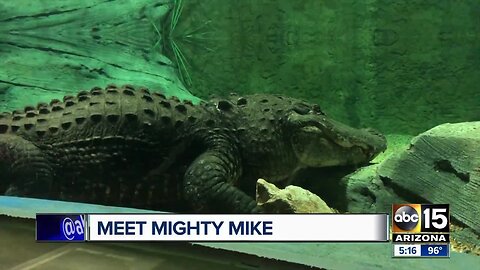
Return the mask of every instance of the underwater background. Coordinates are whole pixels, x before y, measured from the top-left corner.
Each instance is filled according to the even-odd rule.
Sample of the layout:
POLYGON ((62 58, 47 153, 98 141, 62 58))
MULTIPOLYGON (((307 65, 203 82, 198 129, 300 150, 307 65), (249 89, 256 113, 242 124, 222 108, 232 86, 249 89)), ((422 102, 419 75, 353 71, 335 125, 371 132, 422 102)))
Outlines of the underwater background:
POLYGON ((246 93, 279 93, 312 101, 319 104, 331 117, 356 127, 371 126, 387 134, 417 134, 441 123, 480 120, 480 69, 480 2, 475 0, 455 1, 411 1, 259 0, 226 1, 222 0, 107 1, 101 0, 77 1, 17 0, 0 2, 0 52, 2 64, 0 71, 0 111, 10 110, 82 90, 111 83, 143 86, 187 99, 208 98, 211 94, 222 96, 231 92, 246 93))
POLYGON ((345 174, 334 170, 320 177, 314 172, 305 172, 305 179, 325 179, 315 191, 335 208, 349 212, 390 211, 392 198, 397 202, 422 200, 454 204, 452 215, 458 226, 455 237, 459 242, 473 244, 476 255, 480 254, 479 221, 479 156, 480 142, 476 133, 478 124, 466 125, 470 130, 462 134, 467 128, 449 127, 429 138, 443 138, 450 134, 448 147, 429 148, 421 145, 409 152, 412 137, 443 123, 480 121, 480 0, 420 0, 403 1, 371 0, 157 0, 18 0, 0 2, 0 111, 9 111, 100 86, 129 84, 199 103, 202 99, 231 94, 276 93, 317 103, 328 116, 354 127, 372 127, 387 135, 389 149, 370 166, 338 183, 345 174), (396 164, 384 163, 382 175, 377 175, 377 170, 389 154, 405 153, 396 164), (436 150, 448 158, 450 166, 430 166, 436 150), (469 181, 458 181, 454 178, 465 171, 469 181), (407 198, 403 192, 409 188, 419 197, 407 198), (440 185, 440 176, 446 178, 440 185))

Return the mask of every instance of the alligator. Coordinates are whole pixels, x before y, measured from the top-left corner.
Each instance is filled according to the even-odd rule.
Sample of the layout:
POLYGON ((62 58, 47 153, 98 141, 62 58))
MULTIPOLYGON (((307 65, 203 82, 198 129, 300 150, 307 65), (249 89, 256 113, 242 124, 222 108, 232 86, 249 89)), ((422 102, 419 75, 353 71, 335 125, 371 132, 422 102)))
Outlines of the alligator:
POLYGON ((57 99, 0 115, 0 195, 40 198, 191 213, 262 213, 254 199, 256 180, 263 177, 277 184, 291 181, 293 173, 300 168, 366 164, 386 148, 385 137, 373 129, 356 129, 328 118, 318 105, 305 102, 301 100, 272 94, 232 95, 226 98, 215 98, 196 104, 139 87, 109 85, 103 89, 96 86, 89 91, 81 91, 75 96, 65 96, 62 101, 57 99))

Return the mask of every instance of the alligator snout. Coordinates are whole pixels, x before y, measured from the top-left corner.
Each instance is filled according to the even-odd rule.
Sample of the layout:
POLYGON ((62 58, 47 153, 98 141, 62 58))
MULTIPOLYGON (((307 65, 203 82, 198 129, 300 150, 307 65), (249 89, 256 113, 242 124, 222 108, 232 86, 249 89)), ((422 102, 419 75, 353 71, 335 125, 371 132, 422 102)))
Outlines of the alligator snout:
POLYGON ((382 133, 375 129, 371 128, 364 128, 366 129, 362 129, 367 133, 370 134, 369 138, 365 138, 367 139, 369 143, 368 144, 371 149, 370 151, 372 155, 372 158, 379 154, 380 153, 386 150, 387 146, 387 142, 386 138, 382 133))

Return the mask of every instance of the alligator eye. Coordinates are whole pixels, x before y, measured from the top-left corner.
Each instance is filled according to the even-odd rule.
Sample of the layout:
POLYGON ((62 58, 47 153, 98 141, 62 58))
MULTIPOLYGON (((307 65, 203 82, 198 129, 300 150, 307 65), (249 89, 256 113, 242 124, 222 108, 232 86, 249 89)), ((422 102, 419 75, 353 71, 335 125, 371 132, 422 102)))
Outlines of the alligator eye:
POLYGON ((323 114, 323 113, 319 105, 315 104, 314 104, 312 108, 312 111, 315 113, 319 114, 323 114))
POLYGON ((311 109, 307 104, 301 103, 297 103, 293 109, 293 111, 301 115, 306 115, 310 113, 311 109))

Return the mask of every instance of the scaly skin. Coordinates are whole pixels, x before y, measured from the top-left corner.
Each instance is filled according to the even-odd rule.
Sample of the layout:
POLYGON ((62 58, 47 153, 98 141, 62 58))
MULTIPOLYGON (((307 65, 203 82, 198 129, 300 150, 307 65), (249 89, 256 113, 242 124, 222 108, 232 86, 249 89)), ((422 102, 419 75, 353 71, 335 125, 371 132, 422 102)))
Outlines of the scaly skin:
POLYGON ((304 167, 320 167, 367 163, 385 148, 385 138, 375 131, 354 129, 328 119, 317 105, 309 104, 296 99, 262 94, 241 97, 233 95, 226 99, 216 99, 196 105, 173 98, 167 99, 163 95, 127 86, 119 88, 110 84, 106 89, 94 88, 90 92, 82 91, 75 97, 67 95, 62 102, 55 100, 48 104, 40 104, 0 116, 0 193, 15 196, 23 196, 185 212, 253 213, 259 211, 253 198, 256 179, 263 178, 286 184, 296 169, 304 167))

